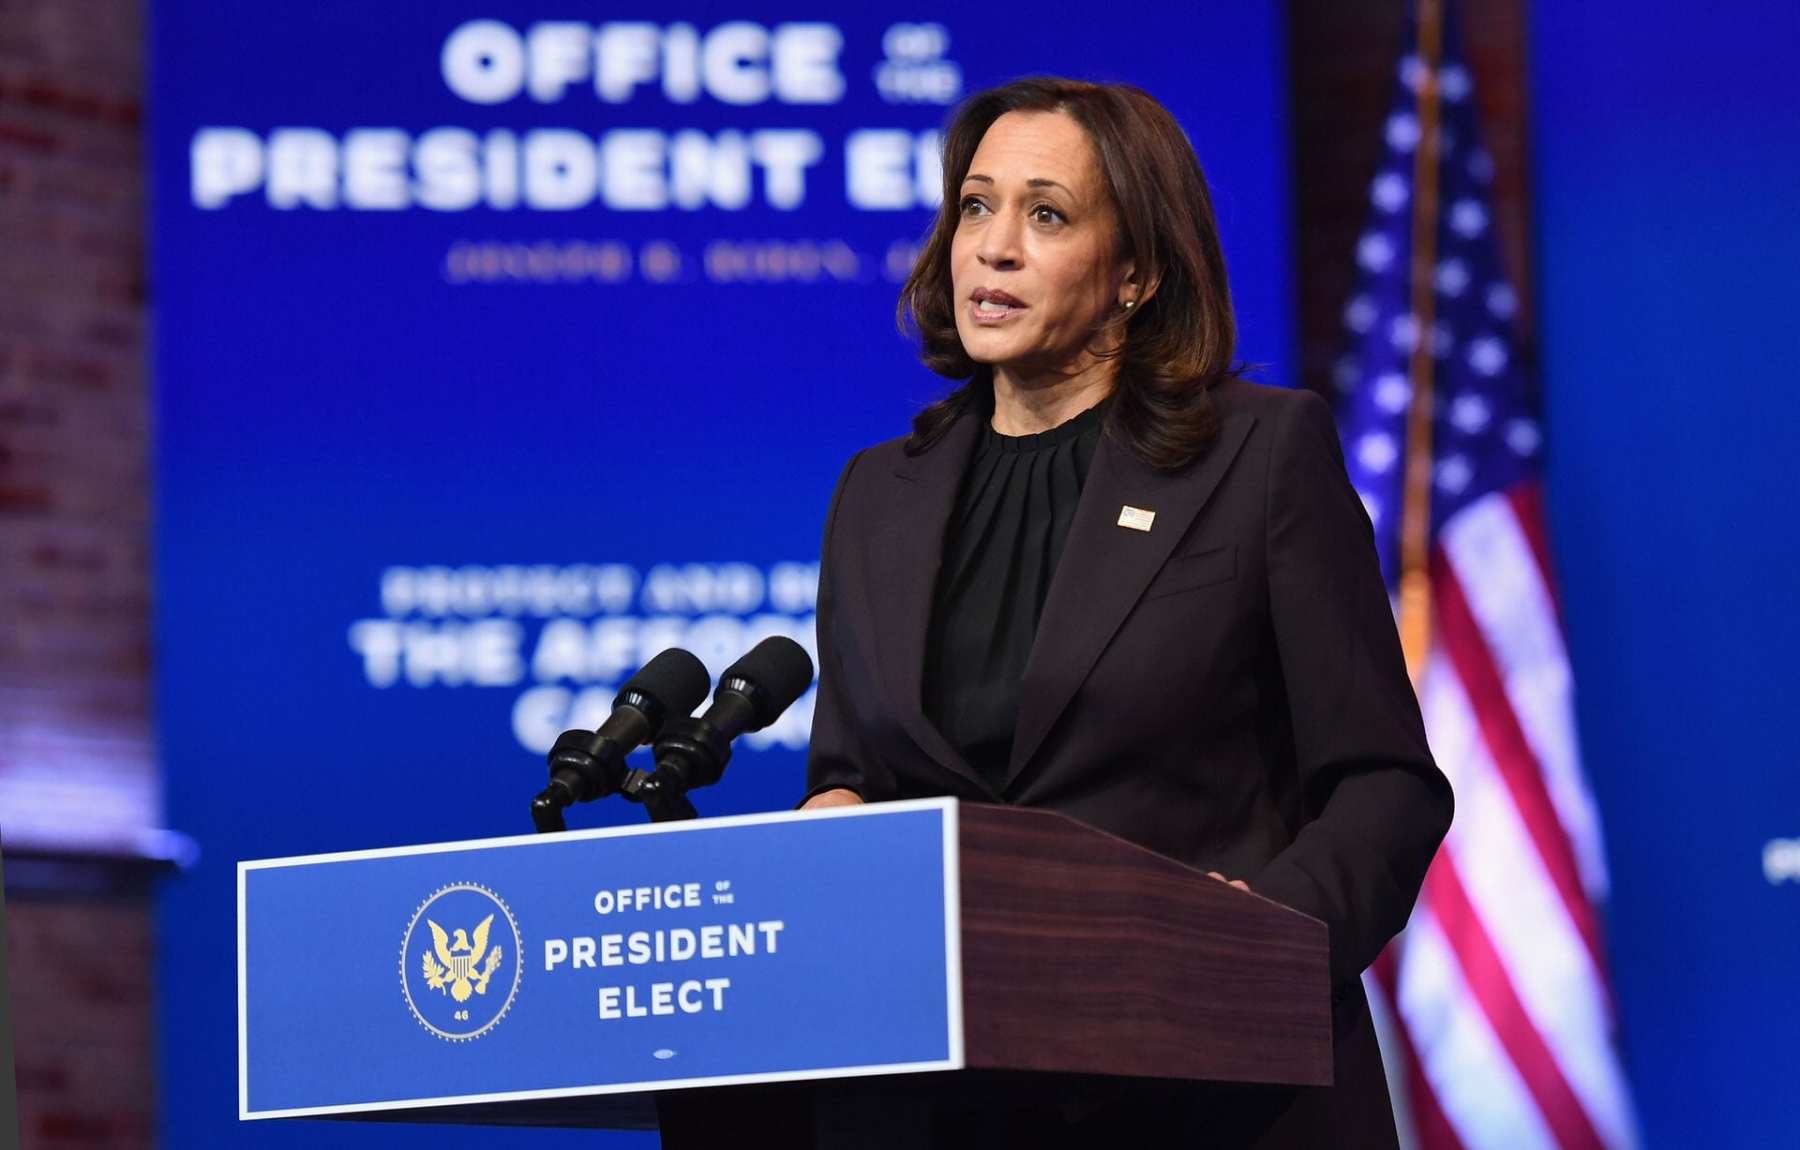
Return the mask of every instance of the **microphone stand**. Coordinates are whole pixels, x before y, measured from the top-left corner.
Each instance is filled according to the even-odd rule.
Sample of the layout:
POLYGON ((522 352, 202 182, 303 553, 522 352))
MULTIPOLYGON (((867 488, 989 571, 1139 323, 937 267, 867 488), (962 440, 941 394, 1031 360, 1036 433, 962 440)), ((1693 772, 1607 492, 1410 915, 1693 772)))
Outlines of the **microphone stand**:
POLYGON ((561 733, 547 757, 551 775, 549 785, 531 800, 531 814, 536 833, 556 833, 567 830, 563 810, 577 802, 600 797, 615 791, 625 772, 623 760, 629 749, 600 731, 571 730, 561 733))
POLYGON ((547 788, 532 799, 531 813, 536 833, 554 833, 566 831, 566 824, 563 813, 564 807, 553 792, 553 788, 547 788))
MULTIPOLYGON (((619 788, 621 796, 644 805, 654 823, 698 818, 698 813, 686 795, 692 787, 716 782, 731 756, 731 737, 707 717, 675 717, 668 720, 655 744, 656 766, 650 773, 637 768, 628 773, 619 788)), ((732 721, 739 693, 725 696, 729 718, 723 720, 726 726, 735 730, 740 723, 732 721)), ((717 714, 717 707, 708 714, 717 714)))
POLYGON ((667 775, 659 778, 660 772, 647 772, 635 768, 628 774, 620 792, 623 797, 643 805, 650 816, 652 822, 664 822, 698 818, 698 812, 686 795, 685 788, 667 783, 667 775))
MULTIPOLYGON (((633 768, 627 775, 619 793, 623 797, 644 806, 654 822, 698 818, 697 810, 687 798, 683 790, 665 787, 652 773, 633 768)), ((536 833, 559 833, 567 830, 561 796, 553 786, 542 791, 531 802, 531 813, 536 833)))

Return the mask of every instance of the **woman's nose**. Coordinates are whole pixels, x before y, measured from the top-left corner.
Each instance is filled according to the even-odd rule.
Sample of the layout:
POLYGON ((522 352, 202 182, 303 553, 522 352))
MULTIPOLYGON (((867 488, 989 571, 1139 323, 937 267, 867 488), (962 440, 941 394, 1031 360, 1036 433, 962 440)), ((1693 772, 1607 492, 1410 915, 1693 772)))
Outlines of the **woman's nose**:
POLYGON ((1021 222, 1009 213, 998 213, 983 231, 982 239, 977 251, 978 258, 986 267, 1014 267, 1018 263, 1021 222))

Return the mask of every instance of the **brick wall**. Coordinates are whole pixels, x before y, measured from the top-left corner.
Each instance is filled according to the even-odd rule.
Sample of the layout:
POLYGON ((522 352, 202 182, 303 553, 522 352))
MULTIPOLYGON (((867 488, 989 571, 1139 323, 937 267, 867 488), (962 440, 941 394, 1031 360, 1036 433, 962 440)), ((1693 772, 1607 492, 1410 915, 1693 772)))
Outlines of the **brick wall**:
POLYGON ((21 898, 16 892, 7 898, 9 960, 21 1142, 23 1148, 118 1148, 151 1146, 154 1138, 153 940, 146 898, 107 899, 21 898))
POLYGON ((150 910, 146 893, 87 894, 54 882, 24 893, 14 878, 78 873, 13 864, 19 850, 85 850, 72 836, 123 842, 160 821, 149 723, 149 609, 142 110, 142 10, 119 0, 0 0, 0 836, 8 849, 7 937, 23 1144, 29 1148, 150 1145, 154 1115, 150 910))

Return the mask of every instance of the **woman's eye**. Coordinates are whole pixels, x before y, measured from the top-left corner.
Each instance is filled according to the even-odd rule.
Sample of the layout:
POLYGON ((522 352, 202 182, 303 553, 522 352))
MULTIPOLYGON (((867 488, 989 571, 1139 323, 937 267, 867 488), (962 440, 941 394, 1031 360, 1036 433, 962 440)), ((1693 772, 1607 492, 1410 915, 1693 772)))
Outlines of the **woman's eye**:
POLYGON ((1047 204, 1039 204, 1032 209, 1033 216, 1041 220, 1043 215, 1047 214, 1054 221, 1060 222, 1063 218, 1061 213, 1054 208, 1047 204))
POLYGON ((969 197, 964 199, 961 203, 961 210, 964 215, 972 214, 972 209, 979 207, 985 207, 980 200, 973 197, 969 197))

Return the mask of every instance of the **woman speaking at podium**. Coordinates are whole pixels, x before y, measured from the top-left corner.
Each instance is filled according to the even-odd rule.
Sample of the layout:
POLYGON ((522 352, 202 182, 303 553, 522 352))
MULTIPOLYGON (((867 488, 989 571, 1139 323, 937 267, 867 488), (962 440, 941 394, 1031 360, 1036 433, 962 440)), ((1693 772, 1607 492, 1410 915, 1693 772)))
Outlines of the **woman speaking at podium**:
POLYGON ((1250 384, 1233 371, 1234 317, 1205 176, 1179 124, 1138 88, 1033 77, 971 96, 957 111, 944 141, 944 206, 900 298, 928 368, 963 383, 915 418, 910 434, 859 451, 838 480, 824 532, 818 613, 820 672, 804 808, 932 796, 1057 810, 1324 920, 1330 930, 1336 1086, 1325 1088, 1142 1087, 1034 1107, 943 1106, 933 1130, 939 1144, 1389 1146, 1396 1133, 1360 974, 1404 923, 1452 813, 1451 789, 1432 761, 1399 646, 1366 514, 1347 478, 1328 405, 1311 393, 1250 384))

